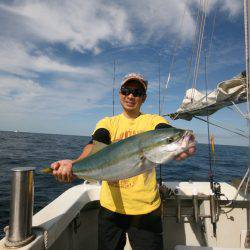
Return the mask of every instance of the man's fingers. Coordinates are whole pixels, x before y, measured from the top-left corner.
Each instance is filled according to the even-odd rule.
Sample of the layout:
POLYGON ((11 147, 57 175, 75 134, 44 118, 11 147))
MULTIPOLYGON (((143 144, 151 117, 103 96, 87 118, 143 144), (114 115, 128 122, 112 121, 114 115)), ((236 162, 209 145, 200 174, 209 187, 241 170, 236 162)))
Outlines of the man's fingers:
POLYGON ((51 164, 51 168, 55 170, 56 170, 60 167, 60 163, 59 162, 55 162, 51 164))
POLYGON ((182 152, 182 153, 176 156, 175 160, 177 160, 177 161, 186 159, 187 157, 193 155, 195 152, 196 151, 196 147, 193 147, 189 148, 186 152, 182 152))
POLYGON ((51 168, 53 169, 53 174, 58 181, 63 182, 70 182, 74 179, 72 171, 72 161, 70 160, 60 160, 62 161, 58 161, 51 164, 51 168))
POLYGON ((192 155, 193 154, 195 153, 196 149, 196 147, 191 147, 190 149, 189 147, 188 153, 192 155))

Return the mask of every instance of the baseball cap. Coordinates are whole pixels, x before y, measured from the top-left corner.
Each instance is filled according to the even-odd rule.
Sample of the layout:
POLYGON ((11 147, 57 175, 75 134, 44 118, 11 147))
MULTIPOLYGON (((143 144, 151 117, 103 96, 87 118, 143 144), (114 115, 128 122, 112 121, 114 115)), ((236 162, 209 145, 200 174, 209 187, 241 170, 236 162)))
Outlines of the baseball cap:
POLYGON ((130 81, 134 80, 140 82, 143 87, 146 93, 147 90, 148 82, 144 77, 144 76, 138 73, 130 73, 126 75, 125 76, 122 80, 121 86, 122 86, 129 81, 130 81))

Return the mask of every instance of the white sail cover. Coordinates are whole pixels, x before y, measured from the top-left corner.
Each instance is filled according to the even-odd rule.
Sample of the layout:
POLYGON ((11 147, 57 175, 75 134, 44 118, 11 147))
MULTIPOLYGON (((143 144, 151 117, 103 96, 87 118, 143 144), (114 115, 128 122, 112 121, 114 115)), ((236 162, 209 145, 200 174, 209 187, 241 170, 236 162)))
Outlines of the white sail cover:
POLYGON ((232 105, 234 101, 235 104, 245 102, 247 101, 247 94, 246 75, 245 71, 233 78, 232 79, 223 81, 218 84, 216 89, 208 94, 207 96, 204 94, 193 88, 187 90, 184 99, 182 103, 176 112, 168 115, 173 119, 180 119, 191 120, 195 116, 205 116, 210 115, 222 108, 228 106, 232 105))

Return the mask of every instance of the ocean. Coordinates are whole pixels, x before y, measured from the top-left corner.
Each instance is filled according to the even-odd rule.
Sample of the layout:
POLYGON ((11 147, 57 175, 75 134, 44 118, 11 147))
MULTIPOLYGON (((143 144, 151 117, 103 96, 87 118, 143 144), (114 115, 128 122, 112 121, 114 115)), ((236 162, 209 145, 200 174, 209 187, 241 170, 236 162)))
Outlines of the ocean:
MULTIPOLYGON (((91 137, 79 136, 61 135, 14 132, 0 132, 0 234, 3 238, 3 230, 4 226, 8 225, 9 219, 10 194, 11 174, 11 169, 17 167, 36 167, 38 170, 42 168, 47 167, 53 162, 60 159, 73 159, 79 156, 83 148, 89 141, 91 137)), ((208 181, 209 166, 208 147, 206 144, 198 144, 196 154, 188 159, 179 162, 173 161, 166 166, 162 166, 162 172, 161 176, 164 181, 175 181, 179 180, 186 181, 208 181)), ((215 145, 215 156, 213 168, 214 178, 215 181, 224 181, 229 182, 235 178, 241 178, 244 174, 247 168, 247 164, 250 162, 249 151, 248 147, 215 145)), ((34 209, 34 213, 40 210, 66 190, 75 185, 82 183, 82 180, 76 180, 72 183, 61 183, 55 180, 54 176, 47 174, 42 174, 36 171, 34 180, 35 186, 34 209)), ((159 171, 157 167, 157 175, 160 176, 159 171)))

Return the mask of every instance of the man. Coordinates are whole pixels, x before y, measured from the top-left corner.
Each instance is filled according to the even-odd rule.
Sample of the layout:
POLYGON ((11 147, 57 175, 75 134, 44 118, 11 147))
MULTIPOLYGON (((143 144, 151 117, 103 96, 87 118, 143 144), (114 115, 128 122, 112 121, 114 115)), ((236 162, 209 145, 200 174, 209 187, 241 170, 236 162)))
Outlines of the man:
MULTIPOLYGON (((98 241, 99 249, 111 250, 124 248, 126 241, 126 234, 127 232, 132 249, 153 249, 158 250, 163 248, 162 231, 162 227, 160 211, 160 206, 161 202, 156 179, 156 172, 154 168, 151 173, 144 173, 128 179, 111 182, 103 181, 100 196, 100 202, 101 206, 98 219, 98 241)), ((108 144, 118 141, 135 134, 155 129, 170 127, 167 121, 161 116, 141 113, 141 105, 146 101, 147 82, 142 75, 136 73, 132 73, 125 76, 122 82, 119 94, 121 104, 123 109, 123 113, 112 117, 107 117, 98 122, 92 136, 92 139, 84 149, 78 159, 74 160, 62 160, 54 163, 50 166, 54 169, 53 173, 58 180, 70 182, 73 178, 72 168, 74 163, 84 158, 91 152, 93 145, 93 140, 108 144)), ((177 160, 182 160, 194 153, 195 149, 194 147, 176 157, 177 160)))

